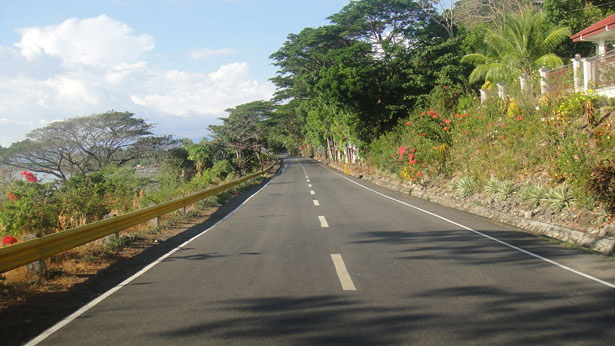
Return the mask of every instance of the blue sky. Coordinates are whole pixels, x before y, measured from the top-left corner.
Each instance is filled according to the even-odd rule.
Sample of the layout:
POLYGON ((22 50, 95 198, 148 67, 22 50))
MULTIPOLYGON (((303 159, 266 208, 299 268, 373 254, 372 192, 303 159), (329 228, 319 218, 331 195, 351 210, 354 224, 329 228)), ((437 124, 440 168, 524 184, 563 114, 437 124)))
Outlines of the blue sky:
POLYGON ((268 99, 275 89, 268 79, 274 76, 275 70, 268 57, 282 45, 289 33, 296 33, 305 27, 314 27, 327 24, 326 17, 340 10, 349 0, 292 0, 288 1, 254 0, 161 0, 21 1, 0 0, 0 86, 0 145, 5 146, 22 139, 31 130, 65 118, 104 112, 109 110, 130 111, 158 125, 157 132, 196 139, 206 134, 206 126, 225 114, 224 109, 257 99, 268 99))

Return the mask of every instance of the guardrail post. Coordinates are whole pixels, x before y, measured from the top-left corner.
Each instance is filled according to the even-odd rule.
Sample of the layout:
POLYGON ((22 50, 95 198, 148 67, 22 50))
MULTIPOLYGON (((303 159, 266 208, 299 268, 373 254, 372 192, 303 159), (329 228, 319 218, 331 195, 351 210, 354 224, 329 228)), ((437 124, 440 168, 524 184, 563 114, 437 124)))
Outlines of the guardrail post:
MULTIPOLYGON (((108 235, 104 237, 104 243, 107 244, 107 245, 111 243, 119 237, 119 230, 118 232, 111 234, 108 235)), ((118 215, 116 215, 112 213, 109 213, 103 217, 103 220, 109 219, 114 217, 118 215)))
MULTIPOLYGON (((36 277, 42 277, 46 275, 47 271, 46 263, 45 263, 44 259, 41 259, 30 263, 26 265, 27 272, 31 275, 35 276, 36 277)), ((32 234, 25 234, 23 238, 23 242, 24 241, 30 240, 38 238, 36 235, 32 234)))
MULTIPOLYGON (((149 221, 149 226, 154 228, 158 228, 160 225, 160 217, 156 217, 150 220, 149 221)), ((148 207, 151 207, 156 205, 156 204, 152 202, 148 207)))

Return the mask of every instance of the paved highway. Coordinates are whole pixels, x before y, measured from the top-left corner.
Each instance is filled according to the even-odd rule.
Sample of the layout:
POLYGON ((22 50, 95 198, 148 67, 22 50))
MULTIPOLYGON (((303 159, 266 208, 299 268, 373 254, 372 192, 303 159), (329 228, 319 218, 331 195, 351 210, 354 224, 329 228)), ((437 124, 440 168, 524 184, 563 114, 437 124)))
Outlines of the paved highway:
POLYGON ((226 219, 101 297, 31 343, 45 345, 159 345, 182 344, 224 345, 419 345, 517 345, 536 344, 613 345, 615 341, 615 261, 565 248, 475 216, 381 189, 360 180, 343 176, 308 158, 285 158, 281 172, 267 185, 226 219))

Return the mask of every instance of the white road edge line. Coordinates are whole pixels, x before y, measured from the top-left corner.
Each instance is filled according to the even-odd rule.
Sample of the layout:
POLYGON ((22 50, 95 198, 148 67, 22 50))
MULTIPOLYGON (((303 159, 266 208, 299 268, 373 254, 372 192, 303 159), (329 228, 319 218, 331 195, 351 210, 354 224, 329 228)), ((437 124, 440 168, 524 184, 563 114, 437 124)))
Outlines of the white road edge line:
POLYGON ((488 235, 479 231, 477 231, 471 228, 458 223, 436 214, 386 195, 375 190, 358 183, 344 176, 325 167, 329 171, 361 187, 384 197, 402 204, 447 222, 486 238, 513 249, 551 264, 563 269, 599 283, 611 288, 615 289, 615 284, 605 281, 585 273, 579 271, 562 264, 539 255, 488 235))
POLYGON ((329 226, 324 216, 318 216, 320 223, 322 228, 328 228, 329 226))
POLYGON ((341 284, 343 290, 347 291, 348 290, 356 290, 352 280, 347 270, 343 260, 340 254, 330 254, 337 274, 341 284))
POLYGON ((253 197, 262 191, 273 180, 274 176, 267 183, 228 214, 208 228, 170 251, 114 287, 104 293, 62 320, 46 330, 38 336, 27 343, 23 346, 32 346, 36 345, 44 340, 52 334, 68 324, 74 320, 123 287, 126 286, 152 268, 173 254, 193 241, 211 230, 232 215, 244 205, 253 197))
POLYGON ((313 200, 314 206, 320 206, 319 201, 317 200, 313 200))

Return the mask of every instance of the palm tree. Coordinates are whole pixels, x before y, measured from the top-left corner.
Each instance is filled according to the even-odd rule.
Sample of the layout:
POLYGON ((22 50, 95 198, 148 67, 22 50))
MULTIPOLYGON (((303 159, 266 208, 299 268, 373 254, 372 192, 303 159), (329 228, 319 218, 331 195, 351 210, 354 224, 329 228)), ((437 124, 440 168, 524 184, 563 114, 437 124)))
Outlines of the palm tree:
POLYGON ((562 66, 563 62, 561 58, 552 53, 556 47, 571 35, 570 28, 561 26, 550 28, 545 14, 530 10, 526 10, 517 15, 506 15, 499 31, 488 30, 484 39, 485 44, 490 48, 486 54, 480 53, 473 53, 464 56, 461 61, 472 64, 476 66, 468 78, 471 84, 483 79, 498 82, 509 81, 517 76, 524 74, 529 75, 533 71, 543 66, 551 68, 562 66))

